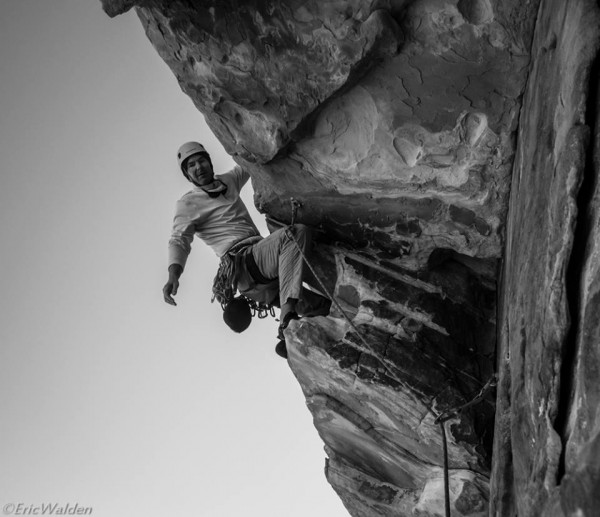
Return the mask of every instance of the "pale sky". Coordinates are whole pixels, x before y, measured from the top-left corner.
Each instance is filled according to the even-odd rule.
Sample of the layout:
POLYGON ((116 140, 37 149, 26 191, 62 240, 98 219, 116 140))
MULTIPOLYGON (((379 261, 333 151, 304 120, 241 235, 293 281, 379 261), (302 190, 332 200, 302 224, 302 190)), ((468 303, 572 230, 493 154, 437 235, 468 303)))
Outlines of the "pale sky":
MULTIPOLYGON (((277 321, 254 321, 247 333, 235 335, 222 323, 220 306, 210 304, 210 288, 218 261, 209 248, 196 241, 174 308, 163 302, 161 289, 167 278, 166 248, 176 199, 190 187, 177 169, 175 154, 180 143, 197 138, 210 150, 217 173, 234 166, 146 37, 134 11, 111 20, 103 13, 99 0, 1 0, 0 37, 0 243, 0 319, 0 505, 72 504, 91 508, 97 517, 266 517, 347 516, 347 512, 323 475, 325 454, 298 384, 286 362, 274 353, 277 321)), ((252 211, 265 235, 263 217, 252 211)), ((245 204, 253 208, 249 187, 245 204)))

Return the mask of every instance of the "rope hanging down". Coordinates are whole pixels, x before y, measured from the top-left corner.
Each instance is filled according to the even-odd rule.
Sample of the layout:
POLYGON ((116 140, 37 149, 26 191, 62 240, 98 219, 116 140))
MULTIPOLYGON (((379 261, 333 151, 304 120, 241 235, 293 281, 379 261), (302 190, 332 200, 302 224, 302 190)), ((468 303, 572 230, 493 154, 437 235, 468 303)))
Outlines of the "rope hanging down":
MULTIPOLYGON (((380 361, 388 373, 398 382, 403 386, 407 388, 406 384, 397 378, 392 370, 386 365, 386 360, 371 348, 361 333, 345 312, 337 301, 324 285, 319 275, 318 275, 293 235, 289 228, 295 224, 298 210, 303 204, 292 196, 290 199, 292 216, 290 224, 286 229, 286 234, 288 238, 292 240, 303 257, 304 261, 311 271, 321 287, 323 291, 334 304, 351 327, 357 334, 359 338, 368 351, 380 361)), ((445 360, 441 357, 436 358, 421 350, 419 352, 426 357, 437 362, 446 368, 451 369, 451 367, 445 364, 445 360)), ((467 379, 473 381, 481 386, 481 382, 477 378, 459 369, 453 371, 460 374, 467 379)), ((365 350, 360 351, 365 352, 365 350)))
MULTIPOLYGON (((389 367, 386 360, 371 347, 362 334, 323 282, 299 244, 291 230, 291 226, 295 224, 298 209, 302 206, 300 202, 292 197, 290 199, 292 210, 291 224, 285 230, 286 235, 296 246, 304 261, 323 291, 336 307, 350 326, 356 333, 368 352, 378 359, 390 376, 403 387, 412 391, 410 387, 396 375, 394 371, 389 367)), ((427 408, 435 417, 434 424, 440 424, 443 446, 444 470, 445 510, 446 517, 451 517, 450 502, 448 448, 445 422, 456 416, 464 410, 483 401, 487 395, 497 384, 497 379, 495 373, 480 390, 476 396, 468 402, 437 415, 431 406, 427 408)), ((468 375, 472 379, 478 382, 478 380, 468 375)))
POLYGON ((464 410, 483 401, 487 395, 497 384, 497 379, 494 373, 481 389, 475 397, 466 403, 446 411, 438 416, 433 423, 442 424, 456 416, 464 410))
MULTIPOLYGON (((341 306, 337 300, 324 284, 319 275, 315 270, 290 229, 295 222, 298 209, 302 206, 301 202, 292 197, 290 199, 292 213, 290 225, 285 230, 287 237, 294 242, 304 261, 319 284, 323 292, 333 303, 353 330, 355 331, 366 350, 362 349, 358 347, 361 352, 367 352, 373 355, 379 361, 390 376, 404 388, 412 390, 403 380, 398 377, 388 364, 387 360, 373 349, 366 340, 363 335, 341 306)), ((470 375, 458 370, 458 372, 481 385, 479 380, 470 375)), ((433 358, 427 354, 428 357, 433 358)))
POLYGON ((285 234, 295 245, 307 266, 308 266, 314 277, 318 282, 323 292, 332 302, 340 312, 347 322, 356 333, 366 349, 361 351, 370 353, 381 363, 387 372, 395 381, 408 390, 410 389, 408 385, 401 379, 400 379, 387 363, 386 359, 378 353, 371 347, 362 334, 321 279, 319 274, 315 270, 308 258, 297 241, 290 227, 295 223, 297 211, 301 204, 297 199, 290 198, 292 209, 291 225, 285 228, 285 234))
MULTIPOLYGON (((487 395, 497 384, 497 378, 494 373, 492 376, 481 389, 475 397, 466 403, 446 411, 435 418, 434 422, 440 425, 443 443, 444 477, 445 503, 445 517, 451 517, 450 507, 449 486, 449 474, 448 455, 447 438, 445 426, 445 422, 456 416, 464 410, 483 401, 487 395)), ((430 407, 430 411, 433 412, 430 407)))

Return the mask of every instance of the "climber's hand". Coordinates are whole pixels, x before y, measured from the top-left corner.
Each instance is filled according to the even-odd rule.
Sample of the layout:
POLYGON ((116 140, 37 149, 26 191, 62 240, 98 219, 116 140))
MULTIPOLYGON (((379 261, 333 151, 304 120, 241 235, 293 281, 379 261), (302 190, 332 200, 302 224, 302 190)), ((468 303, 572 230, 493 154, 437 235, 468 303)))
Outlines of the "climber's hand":
POLYGON ((167 282, 163 288, 164 301, 169 304, 175 306, 177 305, 173 298, 177 293, 179 285, 179 277, 182 272, 182 267, 178 265, 171 265, 169 268, 169 277, 167 282))
POLYGON ((163 288, 163 294, 165 302, 171 305, 176 306, 177 304, 174 299, 173 296, 177 294, 178 286, 179 288, 179 283, 178 279, 172 279, 170 277, 168 281, 163 288))

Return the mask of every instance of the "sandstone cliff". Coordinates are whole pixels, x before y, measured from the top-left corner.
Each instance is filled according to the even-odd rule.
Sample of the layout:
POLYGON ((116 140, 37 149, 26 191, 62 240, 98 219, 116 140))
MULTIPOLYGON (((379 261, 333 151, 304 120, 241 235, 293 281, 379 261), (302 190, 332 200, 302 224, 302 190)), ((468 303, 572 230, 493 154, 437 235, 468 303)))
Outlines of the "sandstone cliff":
POLYGON ((285 3, 260 0, 101 0, 111 17, 135 7, 149 38, 230 154, 252 172, 256 206, 267 215, 289 222, 291 196, 303 202, 296 219, 319 229, 315 265, 353 322, 351 326, 336 307, 330 316, 295 321, 287 332, 290 367, 298 379, 327 453, 326 476, 353 516, 444 515, 442 433, 435 416, 470 400, 497 371, 499 389, 447 422, 452 515, 591 515, 600 505, 600 433, 598 373, 600 366, 600 268, 598 196, 598 4, 592 0, 291 0, 285 3))

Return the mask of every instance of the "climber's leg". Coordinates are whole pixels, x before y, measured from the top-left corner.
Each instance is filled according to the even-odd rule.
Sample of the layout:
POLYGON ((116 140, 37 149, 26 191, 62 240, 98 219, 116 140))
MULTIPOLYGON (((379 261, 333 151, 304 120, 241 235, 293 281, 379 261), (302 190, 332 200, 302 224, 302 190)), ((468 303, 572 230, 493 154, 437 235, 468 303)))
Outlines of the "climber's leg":
POLYGON ((309 253, 311 241, 310 236, 310 229, 304 225, 298 224, 288 228, 283 228, 276 231, 272 234, 259 242, 252 247, 253 256, 257 266, 264 277, 269 279, 278 278, 280 289, 280 299, 282 306, 282 318, 284 313, 295 309, 295 303, 300 298, 302 291, 302 282, 304 270, 304 260, 295 242, 287 235, 286 231, 292 232, 297 243, 305 254, 309 253))

